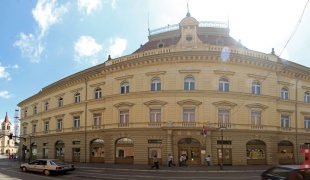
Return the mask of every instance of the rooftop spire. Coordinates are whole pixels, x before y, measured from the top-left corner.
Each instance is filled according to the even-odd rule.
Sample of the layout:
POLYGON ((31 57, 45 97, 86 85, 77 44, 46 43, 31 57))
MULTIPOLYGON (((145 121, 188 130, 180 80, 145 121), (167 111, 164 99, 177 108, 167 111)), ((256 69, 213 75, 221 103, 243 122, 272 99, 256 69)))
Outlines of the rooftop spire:
POLYGON ((5 123, 9 122, 8 116, 6 111, 6 115, 5 118, 3 122, 5 123))
POLYGON ((190 12, 189 14, 189 10, 188 1, 187 3, 187 12, 186 17, 191 17, 190 12))

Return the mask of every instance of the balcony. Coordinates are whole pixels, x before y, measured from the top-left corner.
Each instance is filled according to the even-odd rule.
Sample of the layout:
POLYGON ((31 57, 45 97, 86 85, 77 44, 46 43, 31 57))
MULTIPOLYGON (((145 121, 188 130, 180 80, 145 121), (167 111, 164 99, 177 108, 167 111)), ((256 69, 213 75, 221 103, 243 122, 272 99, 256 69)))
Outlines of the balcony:
POLYGON ((161 127, 161 122, 152 122, 148 123, 148 126, 151 127, 161 127))
POLYGON ((129 127, 129 123, 119 123, 118 126, 120 128, 125 128, 129 127))
POLYGON ((101 129, 101 125, 93 125, 92 128, 92 130, 100 130, 101 129))
POLYGON ((262 125, 251 124, 251 129, 254 130, 263 130, 264 128, 264 126, 262 125))
POLYGON ((43 131, 43 134, 49 134, 49 130, 45 130, 47 131, 43 131))
POLYGON ((80 129, 80 127, 72 127, 72 131, 79 131, 80 129))
POLYGON ((221 128, 225 127, 227 129, 231 129, 232 125, 231 123, 218 123, 218 127, 223 127, 221 128))
POLYGON ((182 125, 182 127, 196 127, 196 123, 194 122, 183 122, 182 125))
POLYGON ((280 127, 280 131, 286 132, 290 132, 291 130, 291 128, 289 127, 280 127))
POLYGON ((58 133, 63 132, 63 129, 56 129, 57 134, 58 133))

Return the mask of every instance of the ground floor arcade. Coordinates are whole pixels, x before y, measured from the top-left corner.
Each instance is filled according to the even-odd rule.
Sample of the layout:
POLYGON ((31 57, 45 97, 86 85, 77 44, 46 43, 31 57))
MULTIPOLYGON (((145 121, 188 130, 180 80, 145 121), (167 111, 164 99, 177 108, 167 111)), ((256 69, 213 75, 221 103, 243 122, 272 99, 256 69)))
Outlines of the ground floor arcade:
POLYGON ((296 134, 286 134, 267 132, 251 132, 247 131, 241 132, 237 132, 232 130, 218 131, 209 131, 206 137, 202 136, 200 130, 175 130, 169 129, 151 130, 123 130, 112 131, 79 133, 36 137, 26 140, 25 145, 27 143, 26 158, 54 158, 61 159, 72 162, 91 162, 114 163, 139 164, 152 164, 152 157, 157 154, 160 164, 167 164, 167 158, 170 153, 174 158, 174 163, 178 163, 179 156, 184 155, 187 159, 187 165, 201 165, 205 164, 204 160, 207 155, 211 155, 212 163, 216 165, 222 162, 225 165, 261 165, 266 164, 270 165, 277 164, 290 164, 301 163, 306 159, 299 151, 298 146, 310 143, 309 135, 299 134, 296 139, 296 134))

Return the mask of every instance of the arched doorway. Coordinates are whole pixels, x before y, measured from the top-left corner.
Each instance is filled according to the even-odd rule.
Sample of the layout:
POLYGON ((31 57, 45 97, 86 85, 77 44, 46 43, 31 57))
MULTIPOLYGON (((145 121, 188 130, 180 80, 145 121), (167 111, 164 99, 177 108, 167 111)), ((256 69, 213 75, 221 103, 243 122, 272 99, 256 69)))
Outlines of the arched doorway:
POLYGON ((90 145, 90 149, 91 155, 90 162, 99 162, 104 163, 104 140, 102 139, 96 139, 92 141, 91 141, 90 145))
POLYGON ((115 148, 115 163, 118 164, 133 164, 134 158, 134 144, 132 140, 133 139, 125 138, 121 138, 116 141, 115 148))
POLYGON ((278 144, 278 152, 279 164, 294 164, 294 158, 293 151, 294 153, 293 145, 290 141, 286 141, 284 140, 285 141, 280 141, 278 144))
POLYGON ((265 165, 266 163, 266 146, 265 142, 264 142, 260 140, 252 140, 248 142, 247 142, 246 146, 247 158, 247 164, 250 165, 265 165))
POLYGON ((187 160, 187 162, 186 160, 187 165, 197 165, 201 164, 200 149, 200 143, 198 140, 191 138, 185 138, 180 140, 179 139, 178 146, 179 151, 178 159, 181 155, 185 155, 187 160))
POLYGON ((62 141, 60 140, 56 142, 55 145, 55 158, 57 159, 64 160, 65 147, 65 143, 62 141))
POLYGON ((29 159, 30 157, 30 161, 31 160, 37 159, 37 144, 34 142, 33 142, 30 147, 30 154, 31 152, 29 159))

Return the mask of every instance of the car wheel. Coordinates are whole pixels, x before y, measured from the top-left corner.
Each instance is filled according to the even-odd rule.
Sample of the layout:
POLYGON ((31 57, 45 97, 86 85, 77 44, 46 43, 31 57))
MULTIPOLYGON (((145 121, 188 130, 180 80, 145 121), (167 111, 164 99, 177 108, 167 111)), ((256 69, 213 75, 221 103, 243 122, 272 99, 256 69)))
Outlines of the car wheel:
POLYGON ((49 170, 44 170, 44 174, 47 176, 49 176, 51 174, 49 170))
POLYGON ((22 171, 25 172, 27 172, 27 168, 26 167, 22 167, 22 171))

